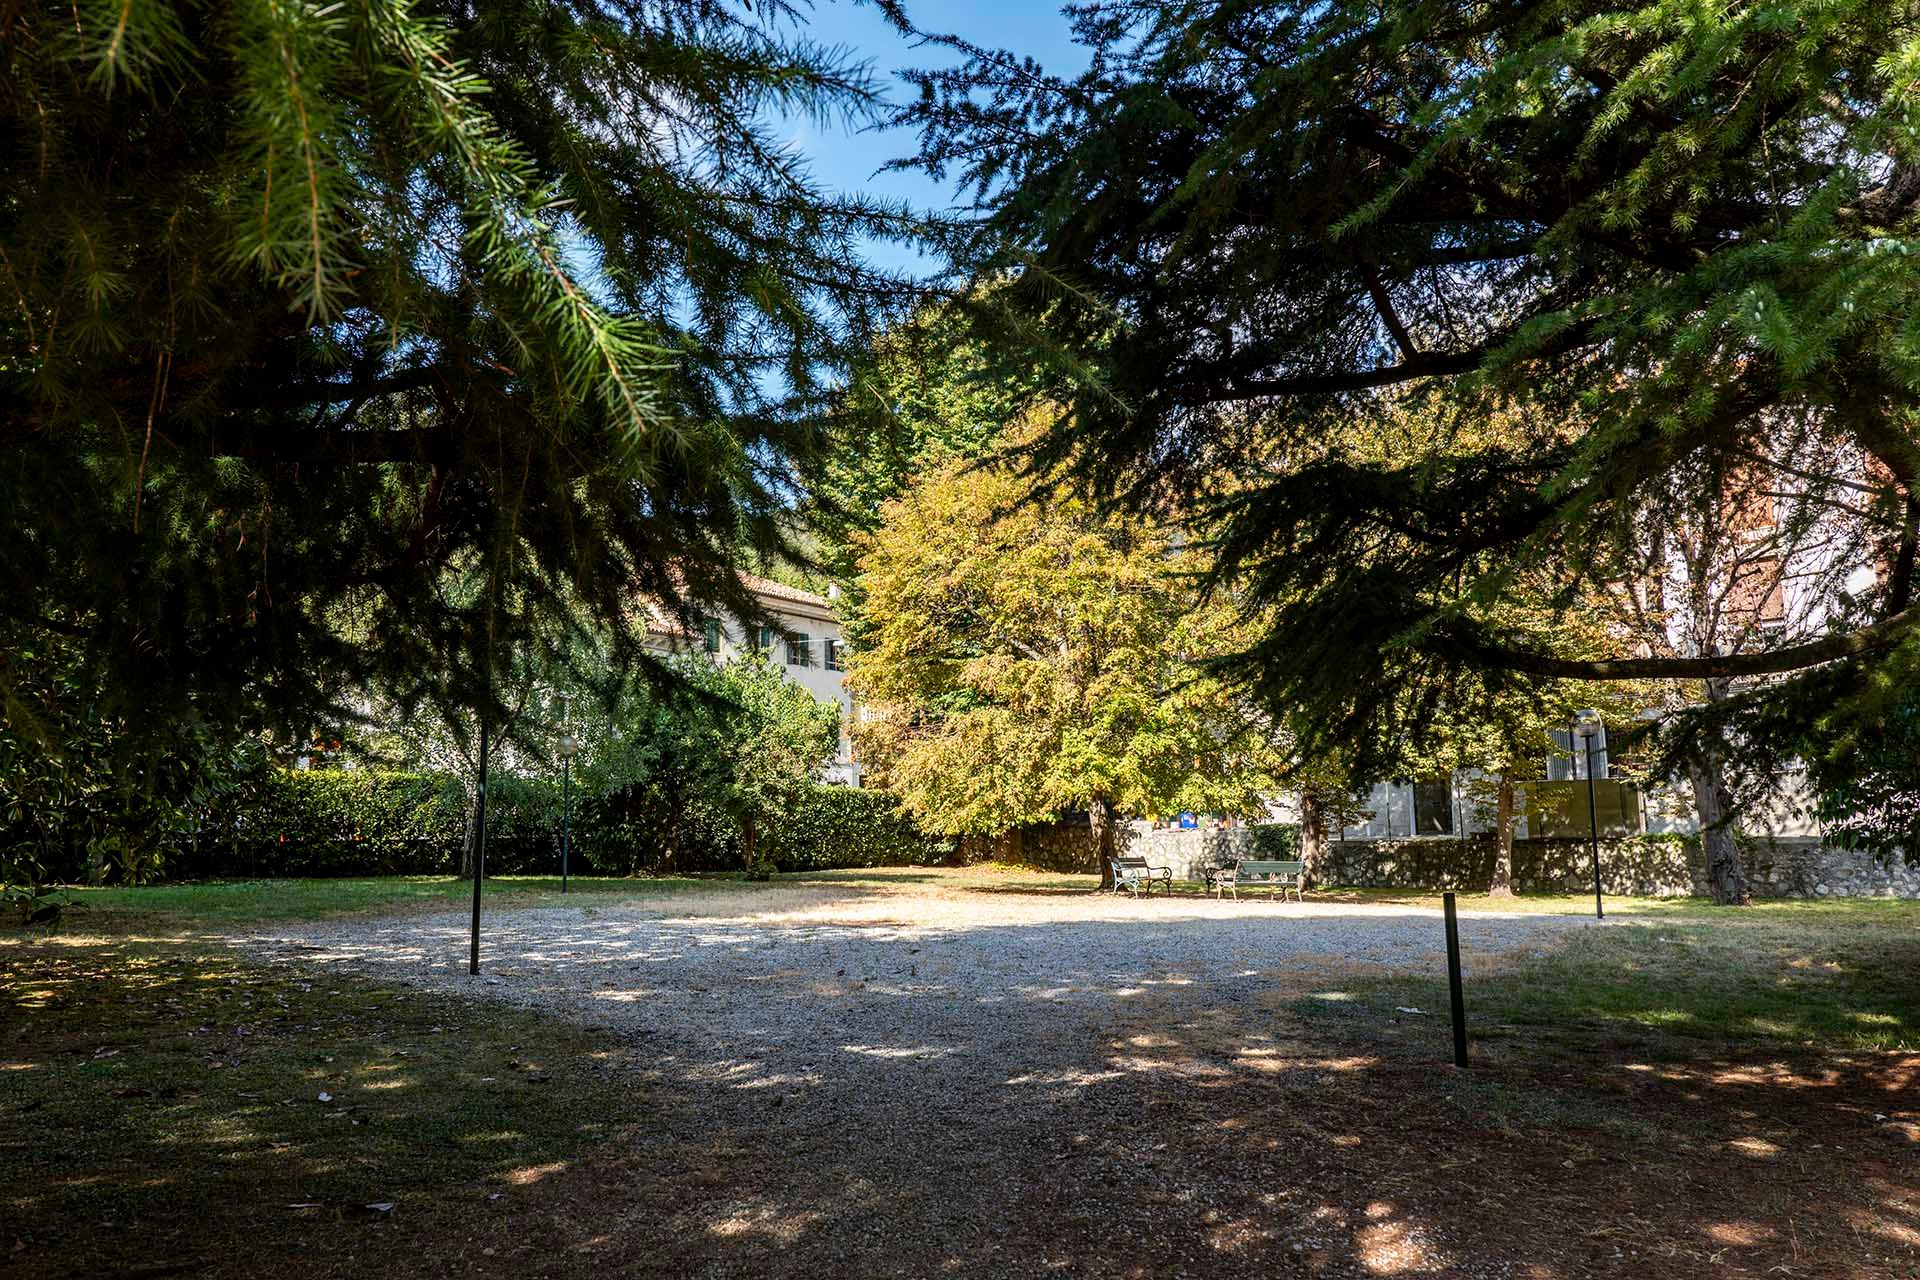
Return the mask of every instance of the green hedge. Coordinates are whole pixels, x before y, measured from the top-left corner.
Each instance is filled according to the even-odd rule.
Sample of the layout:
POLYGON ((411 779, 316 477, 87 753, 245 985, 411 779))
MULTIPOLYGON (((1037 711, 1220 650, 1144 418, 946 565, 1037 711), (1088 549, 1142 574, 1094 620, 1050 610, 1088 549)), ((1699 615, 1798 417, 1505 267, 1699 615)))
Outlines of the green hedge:
MULTIPOLYGON (((391 771, 293 771, 270 769, 225 795, 167 859, 167 873, 174 878, 237 876, 318 877, 456 873, 460 865, 467 820, 465 791, 457 780, 440 775, 391 771)), ((952 844, 920 834, 889 794, 818 784, 767 835, 767 851, 782 871, 930 864, 950 859, 952 844)), ((728 816, 694 804, 676 812, 670 825, 653 812, 631 820, 614 801, 573 788, 570 862, 575 870, 621 875, 739 870, 742 851, 737 824, 728 816)), ((488 871, 499 874, 559 874, 562 788, 558 781, 503 774, 494 778, 489 797, 488 871)))
POLYGON ((390 771, 304 772, 269 769, 225 794, 212 806, 191 838, 167 860, 168 874, 178 877, 221 875, 327 876, 438 873, 456 866, 465 826, 460 790, 442 776, 390 771))
POLYGON ((950 860, 954 850, 953 843, 925 835, 904 814, 897 799, 887 793, 834 785, 815 785, 796 809, 785 815, 771 843, 770 854, 781 871, 803 871, 890 866, 932 865, 950 860))
MULTIPOLYGON (((176 847, 165 863, 171 878, 231 876, 324 877, 456 873, 460 867, 467 824, 467 796, 459 781, 443 775, 381 770, 298 771, 270 768, 227 793, 209 809, 195 832, 176 847)), ((494 779, 489 805, 488 870, 498 874, 559 873, 560 788, 542 780, 499 775, 494 779)))
POLYGON ((1279 860, 1297 860, 1300 848, 1300 829, 1298 824, 1256 824, 1250 828, 1252 850, 1255 856, 1262 859, 1279 860))

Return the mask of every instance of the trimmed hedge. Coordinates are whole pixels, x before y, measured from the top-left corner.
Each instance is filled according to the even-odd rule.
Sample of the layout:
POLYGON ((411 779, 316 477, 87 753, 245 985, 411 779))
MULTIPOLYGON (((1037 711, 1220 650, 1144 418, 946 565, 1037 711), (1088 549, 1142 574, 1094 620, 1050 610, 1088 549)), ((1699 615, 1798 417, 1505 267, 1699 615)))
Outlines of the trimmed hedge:
POLYGON ((460 790, 443 776, 388 771, 304 772, 269 769, 218 799, 190 840, 166 861, 169 874, 178 877, 222 875, 329 876, 443 873, 456 866, 465 825, 460 790))
MULTIPOLYGON (((293 771, 270 768, 222 797, 208 812, 197 831, 166 859, 167 872, 173 878, 232 876, 319 877, 454 874, 460 867, 467 823, 467 795, 458 781, 447 776, 397 771, 293 771)), ((559 873, 560 786, 503 774, 495 777, 489 801, 488 871, 501 874, 559 873)))
MULTIPOLYGON (((457 873, 467 826, 467 795, 458 780, 441 775, 391 771, 288 771, 273 768, 216 801, 193 836, 174 850, 165 863, 171 878, 242 876, 327 877, 457 873)), ((818 784, 768 834, 766 847, 776 866, 787 871, 931 864, 950 859, 952 845, 923 835, 902 813, 897 799, 884 793, 818 784)), ((575 786, 571 823, 572 866, 608 875, 739 870, 742 852, 737 825, 727 816, 694 804, 680 814, 674 862, 666 867, 667 839, 657 822, 620 820, 616 806, 575 786)), ((487 870, 499 874, 559 874, 562 788, 558 781, 499 774, 490 785, 487 870)))
POLYGON ((954 851, 953 843, 923 834, 904 813, 897 798, 885 792, 822 784, 813 786, 801 805, 789 812, 775 834, 769 852, 781 871, 804 871, 892 866, 930 865, 949 861, 954 851))

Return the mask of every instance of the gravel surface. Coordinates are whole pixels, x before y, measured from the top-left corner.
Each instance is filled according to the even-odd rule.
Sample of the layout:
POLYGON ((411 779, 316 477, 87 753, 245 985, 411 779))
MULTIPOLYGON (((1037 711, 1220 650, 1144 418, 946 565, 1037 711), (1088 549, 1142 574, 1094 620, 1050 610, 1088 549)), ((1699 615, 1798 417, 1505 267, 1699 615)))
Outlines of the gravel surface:
MULTIPOLYGON (((458 914, 303 924, 248 939, 250 948, 472 996, 559 1011, 639 1037, 699 1073, 735 1069, 814 1072, 817 1083, 860 1085, 865 1074, 899 1070, 891 1064, 946 1061, 935 1074, 946 1089, 969 1077, 1004 1085, 1009 1066, 1054 1067, 1040 1047, 1070 1029, 1097 1033, 1143 997, 1166 1017, 1248 1001, 1285 975, 1294 994, 1354 974, 1444 973, 1440 913, 1409 907, 899 890, 857 891, 810 887, 653 902, 493 912, 483 922, 483 977, 467 974, 468 920, 458 914)), ((1579 917, 1473 914, 1460 919, 1466 972, 1542 947, 1589 922, 1579 917)))
MULTIPOLYGON (((466 974, 466 920, 449 914, 301 925, 246 939, 241 945, 280 961, 337 966, 475 999, 546 1009, 626 1038, 647 1065, 635 1081, 652 1109, 632 1155, 654 1182, 661 1253, 651 1274, 1051 1274, 1085 1259, 1092 1242, 1126 1248, 1128 1226, 1105 1223, 1103 1205, 1117 1194, 1160 1201, 1177 1232, 1153 1238, 1167 1267, 1189 1257, 1210 1275, 1236 1257, 1260 1274, 1273 1253, 1314 1238, 1256 1206, 1295 1192, 1243 1181, 1232 1162, 1164 1158, 1172 1115, 1139 1117, 1173 1104, 1183 1126, 1212 1109, 1222 1087, 1306 1088, 1353 1063, 1303 1037, 1287 1010, 1305 996, 1338 1002, 1355 976, 1444 972, 1440 914, 1406 906, 980 893, 938 883, 911 887, 805 886, 568 908, 494 912, 485 922, 484 977, 466 974), (1010 1201, 1032 1211, 1008 1226, 1010 1201)), ((1471 914, 1460 921, 1468 975, 1541 952, 1590 923, 1571 917, 1471 914)), ((1300 1192, 1326 1225, 1318 1274, 1371 1274, 1381 1261, 1355 1244, 1370 1229, 1363 1207, 1300 1192)), ((1453 1271, 1447 1246, 1416 1223, 1393 1236, 1400 1271, 1504 1275, 1505 1269, 1453 1271)))

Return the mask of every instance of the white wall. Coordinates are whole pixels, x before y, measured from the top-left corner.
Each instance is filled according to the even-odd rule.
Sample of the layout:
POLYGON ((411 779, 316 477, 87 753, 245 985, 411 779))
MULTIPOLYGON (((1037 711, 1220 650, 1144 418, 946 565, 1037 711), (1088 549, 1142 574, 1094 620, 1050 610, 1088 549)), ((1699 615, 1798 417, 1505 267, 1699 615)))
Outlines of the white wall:
MULTIPOLYGON (((823 775, 826 781, 855 786, 860 785, 860 767, 852 757, 849 733, 853 710, 844 670, 829 669, 826 664, 827 641, 838 645, 842 640, 841 625, 827 605, 756 593, 761 604, 774 619, 769 653, 775 667, 818 699, 835 704, 840 712, 840 738, 836 754, 823 775)), ((734 660, 754 649, 755 634, 735 618, 719 619, 719 651, 713 655, 721 663, 734 660)), ((706 636, 698 634, 679 642, 678 647, 706 650, 706 636)))

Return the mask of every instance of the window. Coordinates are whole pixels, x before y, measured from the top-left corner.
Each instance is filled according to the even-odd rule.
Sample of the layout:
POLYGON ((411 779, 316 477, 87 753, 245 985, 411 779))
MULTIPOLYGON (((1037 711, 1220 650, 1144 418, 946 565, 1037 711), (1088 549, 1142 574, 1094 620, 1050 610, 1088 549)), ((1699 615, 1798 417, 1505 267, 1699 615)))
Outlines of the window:
POLYGON ((716 619, 708 618, 702 621, 705 652, 716 655, 720 649, 721 630, 720 625, 716 619))
MULTIPOLYGON (((1574 781, 1587 779, 1588 744, 1584 739, 1576 741, 1568 729, 1548 731, 1554 749, 1547 759, 1547 780, 1552 781, 1574 781)), ((1605 726, 1591 742, 1591 755, 1594 778, 1601 780, 1610 778, 1610 767, 1605 726)))
POLYGON ((755 637, 755 651, 761 653, 771 653, 774 639, 774 630, 772 626, 763 624, 756 628, 755 637))
POLYGON ((788 640, 787 661, 790 666, 808 667, 812 665, 811 638, 804 633, 797 633, 788 640))
POLYGON ((1451 780, 1447 778, 1421 780, 1413 783, 1414 817, 1414 833, 1418 835, 1453 835, 1454 829, 1451 780))
POLYGON ((828 638, 823 640, 823 664, 826 669, 834 671, 844 671, 844 646, 837 640, 828 638))

